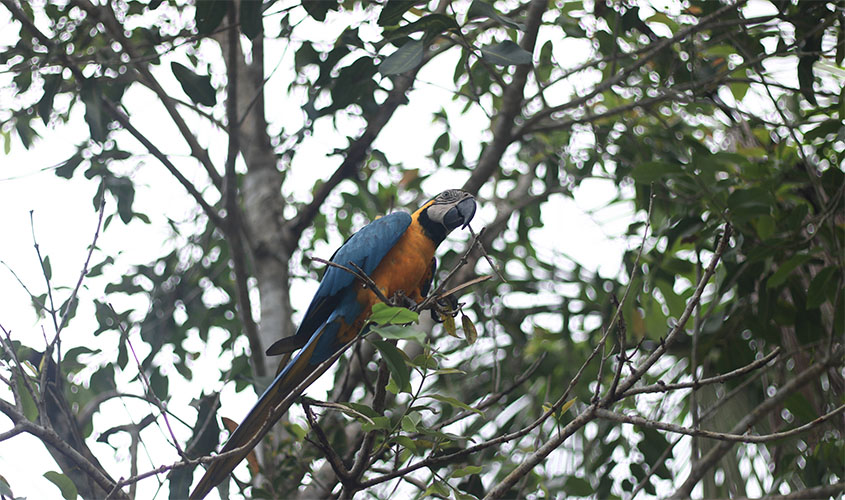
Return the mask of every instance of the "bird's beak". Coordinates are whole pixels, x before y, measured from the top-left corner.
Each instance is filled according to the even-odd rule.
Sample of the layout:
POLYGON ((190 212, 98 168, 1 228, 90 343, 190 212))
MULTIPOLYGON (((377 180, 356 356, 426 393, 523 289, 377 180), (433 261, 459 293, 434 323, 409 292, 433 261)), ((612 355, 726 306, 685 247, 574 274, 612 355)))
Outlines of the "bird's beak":
POLYGON ((476 209, 476 204, 474 198, 469 195, 459 202, 447 212, 443 220, 446 227, 452 229, 460 226, 463 229, 467 227, 474 216, 476 209))

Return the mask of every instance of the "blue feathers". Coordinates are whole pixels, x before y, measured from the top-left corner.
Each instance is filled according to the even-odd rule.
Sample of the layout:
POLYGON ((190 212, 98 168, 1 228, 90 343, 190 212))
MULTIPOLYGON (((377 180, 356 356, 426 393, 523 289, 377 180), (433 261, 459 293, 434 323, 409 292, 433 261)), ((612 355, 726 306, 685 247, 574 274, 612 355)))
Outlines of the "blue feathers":
MULTIPOLYGON (((284 381, 304 364, 313 367, 328 359, 340 346, 337 341, 338 332, 343 324, 352 324, 364 309, 357 301, 357 287, 353 286, 356 278, 350 273, 342 269, 329 266, 295 335, 286 343, 295 348, 303 347, 277 376, 260 398, 255 407, 263 407, 263 402, 274 398, 275 394, 285 385, 284 381)), ((352 262, 369 274, 373 273, 380 262, 406 231, 412 220, 410 214, 403 212, 395 212, 372 222, 353 235, 335 253, 331 261, 346 267, 352 262)))
MULTIPOLYGON (((404 233, 411 224, 411 216, 404 212, 395 212, 372 222, 353 235, 334 255, 331 261, 349 268, 349 262, 353 262, 364 270, 368 275, 372 273, 384 257, 404 233)), ((354 276, 344 270, 329 266, 324 276, 312 303, 321 297, 332 296, 342 291, 354 281, 354 276)))
MULTIPOLYGON (((293 338, 285 339, 285 343, 296 349, 306 344, 309 338, 330 319, 342 318, 349 323, 362 311, 347 301, 355 297, 355 288, 351 286, 355 280, 354 276, 345 270, 331 266, 328 267, 297 331, 293 338)), ((411 216, 404 212, 395 212, 372 222, 350 237, 345 244, 338 249, 330 260, 345 267, 353 267, 348 263, 353 262, 368 274, 372 274, 380 262, 411 224, 411 216)), ((268 354, 278 354, 279 352, 268 352, 268 354)))

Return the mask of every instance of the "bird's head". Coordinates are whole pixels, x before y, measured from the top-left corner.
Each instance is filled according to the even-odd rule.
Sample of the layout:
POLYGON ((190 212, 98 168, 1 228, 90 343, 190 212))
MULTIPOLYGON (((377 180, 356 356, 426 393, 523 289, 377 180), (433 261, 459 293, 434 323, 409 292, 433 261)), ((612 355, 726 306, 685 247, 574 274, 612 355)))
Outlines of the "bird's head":
POLYGON ((473 196, 469 193, 461 190, 451 189, 441 193, 422 206, 417 212, 418 220, 429 237, 437 243, 441 242, 451 231, 459 227, 464 228, 471 222, 476 210, 476 204, 473 196))

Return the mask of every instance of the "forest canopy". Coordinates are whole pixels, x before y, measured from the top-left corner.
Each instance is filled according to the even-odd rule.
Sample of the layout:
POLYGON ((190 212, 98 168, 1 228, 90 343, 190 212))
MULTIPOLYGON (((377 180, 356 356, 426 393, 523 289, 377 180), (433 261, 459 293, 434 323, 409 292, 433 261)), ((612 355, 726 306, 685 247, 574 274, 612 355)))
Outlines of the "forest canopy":
MULTIPOLYGON (((0 310, 0 448, 5 456, 28 433, 53 459, 14 465, 36 469, 67 498, 186 497, 242 416, 273 379, 280 361, 264 350, 294 333, 333 251, 370 221, 397 210, 412 211, 444 189, 463 189, 477 201, 472 233, 456 230, 438 252, 434 291, 454 291, 454 312, 375 308, 376 327, 363 332, 214 495, 259 498, 393 497, 402 493, 417 498, 593 498, 838 497, 845 491, 844 201, 845 11, 841 3, 812 0, 687 1, 281 0, 0 0, 0 127, 6 156, 50 154, 56 137, 75 137, 58 164, 3 161, 0 185, 12 192, 22 175, 61 180, 70 192, 85 194, 92 218, 71 228, 87 237, 85 249, 38 245, 45 229, 6 235, 11 247, 25 247, 40 276, 32 282, 6 263, 2 293, 26 298, 36 315, 0 310), (71 250, 84 252, 84 264, 55 278, 52 263, 71 250), (136 246, 149 249, 154 257, 132 260, 136 246)), ((13 470, 0 470, 0 496, 33 495, 13 470)), ((32 194, 34 208, 65 202, 32 194)))

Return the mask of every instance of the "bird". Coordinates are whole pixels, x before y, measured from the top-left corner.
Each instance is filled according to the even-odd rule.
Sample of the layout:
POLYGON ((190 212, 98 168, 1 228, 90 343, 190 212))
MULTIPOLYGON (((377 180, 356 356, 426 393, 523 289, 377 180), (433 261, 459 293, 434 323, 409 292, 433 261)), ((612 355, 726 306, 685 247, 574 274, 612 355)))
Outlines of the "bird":
POLYGON ((430 199, 412 214, 397 211, 374 220, 355 233, 335 252, 330 261, 336 265, 327 268, 315 294, 295 334, 281 339, 266 349, 267 356, 287 354, 299 350, 278 374, 222 448, 220 453, 241 449, 230 457, 212 462, 190 496, 194 500, 202 499, 218 484, 223 481, 250 452, 246 444, 265 435, 275 422, 265 425, 269 418, 279 419, 289 408, 277 409, 277 405, 288 397, 320 364, 357 337, 367 324, 372 306, 380 301, 374 292, 363 285, 350 269, 358 268, 371 278, 384 297, 394 297, 397 293, 419 304, 429 291, 434 273, 436 247, 457 227, 466 228, 476 212, 475 198, 466 191, 451 188, 430 199))

